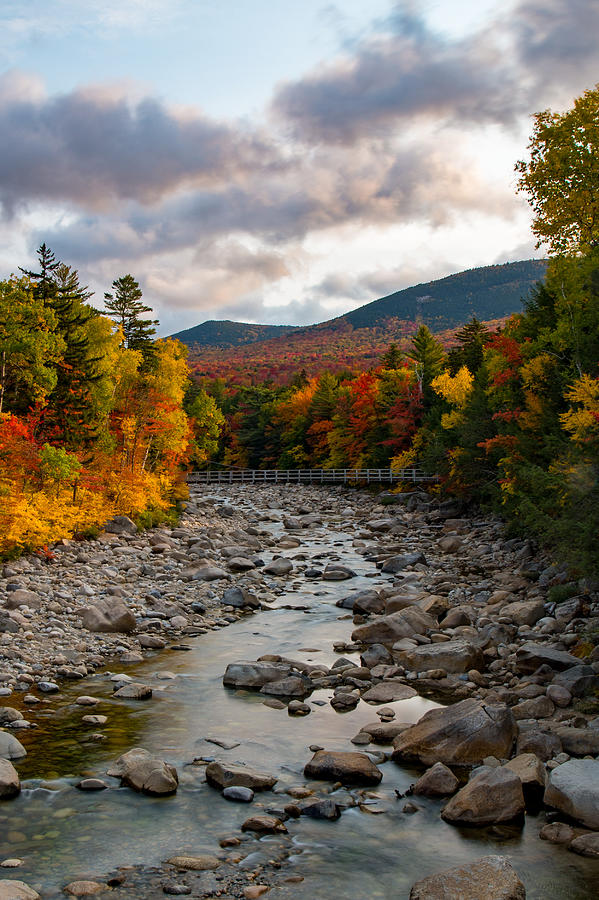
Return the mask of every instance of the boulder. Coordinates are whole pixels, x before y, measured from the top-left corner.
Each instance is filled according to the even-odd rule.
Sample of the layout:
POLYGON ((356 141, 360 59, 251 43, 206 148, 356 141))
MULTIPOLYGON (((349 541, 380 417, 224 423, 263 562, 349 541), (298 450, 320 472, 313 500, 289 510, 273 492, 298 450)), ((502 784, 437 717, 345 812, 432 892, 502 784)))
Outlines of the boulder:
POLYGON ((140 748, 135 748, 120 756, 107 772, 109 776, 120 778, 122 784, 140 792, 153 796, 159 796, 168 795, 176 792, 178 784, 178 777, 176 769, 164 761, 151 755, 147 750, 140 748))
POLYGON ((228 687, 243 688, 261 688, 268 683, 281 680, 290 674, 292 668, 287 664, 275 663, 263 661, 247 661, 241 660, 228 665, 223 678, 223 684, 228 687))
POLYGON ((444 820, 454 824, 479 826, 512 821, 524 813, 525 805, 521 781, 516 774, 507 768, 482 766, 474 772, 466 785, 447 803, 441 814, 444 820))
POLYGON ((260 604, 255 595, 243 588, 238 586, 234 586, 227 589, 224 593, 222 599, 224 604, 239 608, 247 607, 258 608, 260 604))
POLYGON ((289 574, 293 571, 293 564, 290 560, 283 557, 278 557, 266 566, 265 566, 263 570, 265 574, 277 576, 283 576, 289 574))
POLYGON ((252 768, 239 765, 216 762, 211 762, 206 768, 206 780, 209 785, 220 790, 230 787, 244 787, 256 792, 270 790, 276 783, 276 777, 263 773, 258 772, 252 768))
POLYGON ((519 778, 522 784, 525 800, 528 805, 537 805, 542 798, 545 789, 546 781, 546 773, 545 768, 541 760, 533 753, 525 753, 517 756, 504 765, 505 767, 516 774, 519 778))
POLYGON ((543 600, 534 600, 530 601, 518 601, 510 603, 502 607, 499 615, 509 617, 513 623, 517 625, 534 625, 545 613, 543 600))
POLYGON ((114 692, 113 697, 119 699, 145 700, 152 698, 152 688, 146 685, 140 683, 130 682, 120 687, 114 692))
POLYGON ((38 594, 32 591, 24 589, 18 589, 9 593, 5 602, 5 608, 9 610, 15 610, 22 606, 27 606, 32 609, 40 608, 41 600, 38 594))
MULTIPOLYGON (((356 613, 367 615, 379 615, 383 613, 385 609, 385 601, 378 591, 372 590, 366 590, 358 593, 353 598, 352 609, 356 613)), ((352 598, 346 598, 350 601, 352 598)))
POLYGON ((555 711, 555 706, 549 697, 543 695, 523 700, 511 709, 516 720, 549 718, 555 711))
POLYGON ((517 743, 517 752, 519 755, 527 753, 533 753, 540 759, 545 762, 553 758, 562 752, 562 743, 558 736, 550 732, 546 732, 533 730, 520 733, 517 743))
POLYGON ((570 760, 552 770, 550 774, 544 797, 544 803, 548 806, 555 808, 589 828, 599 830, 599 760, 587 759, 570 760))
POLYGON ((256 568, 255 563, 247 557, 237 556, 228 559, 227 566, 231 572, 244 572, 256 568))
POLYGON ((137 526, 129 517, 120 515, 113 518, 113 519, 106 523, 104 530, 109 533, 116 534, 136 534, 138 530, 137 526))
POLYGON ((212 565, 205 566, 202 566, 195 571, 193 576, 194 580, 198 580, 210 582, 223 579, 229 578, 228 574, 220 567, 212 565))
POLYGON ((338 781, 345 785, 377 785, 382 779, 382 773, 366 754, 355 752, 338 752, 323 750, 318 750, 304 768, 304 777, 319 780, 338 781))
POLYGON ((526 891, 524 885, 505 856, 485 856, 471 863, 451 868, 425 878, 415 883, 410 891, 409 900, 526 900, 526 891))
POLYGON ((136 627, 136 621, 135 617, 122 600, 116 597, 111 596, 104 598, 99 598, 82 612, 81 619, 82 627, 92 632, 121 632, 125 633, 132 632, 136 627))
POLYGON ((403 570, 407 567, 419 564, 428 565, 425 557, 423 553, 417 551, 400 555, 394 556, 387 560, 382 567, 382 572, 388 574, 395 574, 403 570))
POLYGON ((454 640, 419 646, 411 650, 402 651, 396 659, 408 670, 419 672, 427 671, 433 669, 443 669, 448 673, 464 673, 472 669, 483 670, 485 663, 484 657, 480 649, 463 640, 454 640))
POLYGON ((241 827, 241 831, 250 831, 263 834, 287 833, 287 828, 280 819, 270 815, 255 815, 244 821, 241 827))
POLYGON ((563 750, 567 753, 574 756, 599 755, 599 730, 585 727, 583 728, 565 726, 556 729, 557 735, 561 741, 563 750))
POLYGON ((0 757, 0 800, 5 800, 14 798, 19 794, 21 789, 19 777, 16 770, 9 760, 0 757))
POLYGON ((384 723, 378 722, 367 724, 360 729, 360 734, 367 734, 373 743, 380 744, 391 744, 396 737, 404 730, 408 727, 405 723, 387 722, 384 723))
POLYGON ((435 628, 437 624, 435 619, 430 615, 417 607, 412 606, 390 615, 377 617, 369 623, 359 627, 352 632, 351 639, 356 642, 367 644, 380 643, 384 645, 392 645, 403 637, 411 637, 415 634, 424 634, 429 630, 435 628))
POLYGON ((309 695, 313 689, 313 685, 307 677, 300 675, 291 675, 280 680, 268 682, 261 688, 260 692, 272 696, 296 698, 303 698, 309 695))
POLYGON ((25 883, 21 881, 16 880, 0 879, 0 900, 41 900, 40 895, 25 883))
POLYGON ((599 858, 599 833, 591 833, 580 835, 571 842, 568 848, 571 851, 590 858, 599 858))
POLYGON ((450 766, 468 766, 479 765, 485 757, 492 755, 498 758, 509 758, 517 733, 517 726, 510 709, 504 704, 488 704, 480 700, 466 699, 450 706, 430 710, 414 725, 402 732, 394 742, 393 760, 398 761, 417 761, 430 766, 439 760, 450 766))
POLYGON ((522 674, 530 674, 534 672, 542 665, 547 665, 556 671, 563 671, 569 668, 580 664, 580 659, 567 652, 553 649, 531 641, 523 644, 516 652, 516 670, 522 674))
POLYGON ((573 696, 579 697, 599 687, 599 679, 591 665, 578 664, 556 675, 553 679, 552 684, 564 688, 573 696))
POLYGON ((27 752, 20 742, 12 735, 4 731, 0 730, 0 759, 12 760, 21 758, 27 755, 27 752))
POLYGON ((388 703, 408 699, 417 695, 417 691, 411 687, 398 681, 388 680, 379 683, 368 689, 362 696, 362 700, 370 703, 377 704, 388 703))
POLYGON ((356 577, 356 572, 348 567, 334 561, 326 566, 322 576, 323 580, 328 581, 341 581, 356 577))
POLYGON ((437 762, 423 774, 413 786, 413 794, 433 797, 440 796, 448 796, 456 792, 460 782, 450 769, 441 762, 437 762))
POLYGON ((372 644, 360 655, 361 662, 364 667, 371 669, 380 664, 389 665, 393 663, 393 659, 387 648, 380 644, 372 644))

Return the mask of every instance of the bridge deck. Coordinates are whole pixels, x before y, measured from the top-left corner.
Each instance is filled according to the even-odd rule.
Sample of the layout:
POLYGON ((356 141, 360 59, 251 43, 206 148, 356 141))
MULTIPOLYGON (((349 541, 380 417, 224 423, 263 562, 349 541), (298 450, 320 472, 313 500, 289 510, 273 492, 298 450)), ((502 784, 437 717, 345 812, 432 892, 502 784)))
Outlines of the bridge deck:
POLYGON ((194 471, 188 477, 188 484, 218 484, 247 483, 257 484, 268 483, 352 483, 356 482, 375 483, 396 483, 403 482, 422 483, 438 481, 438 476, 427 474, 417 468, 406 468, 396 471, 386 468, 352 469, 341 469, 270 470, 262 469, 233 469, 194 471))

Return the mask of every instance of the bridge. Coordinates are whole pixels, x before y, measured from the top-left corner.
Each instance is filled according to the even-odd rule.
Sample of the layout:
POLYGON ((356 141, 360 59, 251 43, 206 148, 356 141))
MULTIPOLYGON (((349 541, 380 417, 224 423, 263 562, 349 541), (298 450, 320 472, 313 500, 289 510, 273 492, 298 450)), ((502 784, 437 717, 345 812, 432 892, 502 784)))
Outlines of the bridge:
POLYGON ((319 484, 344 483, 415 483, 438 482, 439 475, 430 475, 418 468, 404 468, 396 471, 388 468, 309 469, 284 470, 270 469, 245 469, 241 468, 198 470, 190 473, 187 480, 189 484, 285 484, 296 483, 319 484))

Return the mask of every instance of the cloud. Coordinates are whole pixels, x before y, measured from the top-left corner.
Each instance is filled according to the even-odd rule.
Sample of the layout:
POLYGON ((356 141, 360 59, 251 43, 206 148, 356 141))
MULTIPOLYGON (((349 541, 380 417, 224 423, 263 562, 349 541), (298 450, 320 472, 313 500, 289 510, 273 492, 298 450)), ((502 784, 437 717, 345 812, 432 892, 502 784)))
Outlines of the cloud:
POLYGON ((522 0, 514 7, 462 40, 450 40, 431 31, 422 19, 413 13, 411 4, 398 3, 389 23, 392 33, 371 36, 361 42, 350 55, 279 88, 271 106, 276 117, 290 124, 297 139, 311 144, 316 142, 351 144, 370 134, 393 134, 402 123, 412 124, 415 118, 435 120, 438 125, 460 123, 478 127, 487 123, 513 124, 519 117, 546 102, 552 91, 579 90, 582 72, 596 79, 599 54, 595 37, 599 31, 599 5, 585 0, 522 0))
POLYGON ((125 97, 121 86, 81 89, 57 97, 45 98, 36 80, 12 71, 0 79, 0 132, 11 137, 0 147, 0 200, 10 210, 28 201, 59 201, 101 210, 134 199, 143 203, 150 203, 185 187, 231 181, 268 167, 273 160, 280 167, 285 163, 266 140, 237 126, 216 122, 198 113, 194 116, 171 110, 158 100, 148 97, 132 102, 125 97))

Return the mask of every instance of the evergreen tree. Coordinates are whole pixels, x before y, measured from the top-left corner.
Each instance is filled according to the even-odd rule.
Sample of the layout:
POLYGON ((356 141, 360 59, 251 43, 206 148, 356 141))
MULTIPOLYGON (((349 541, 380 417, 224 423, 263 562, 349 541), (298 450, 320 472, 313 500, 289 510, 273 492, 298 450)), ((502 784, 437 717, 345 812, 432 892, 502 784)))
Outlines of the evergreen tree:
POLYGON ((477 373, 483 361, 484 346, 491 336, 491 332, 487 329, 486 325, 474 317, 455 334, 458 342, 458 347, 451 350, 448 355, 448 360, 451 374, 454 375, 465 365, 473 376, 477 373))
POLYGON ((138 283, 130 273, 112 281, 113 293, 104 293, 105 306, 110 316, 122 329, 124 346, 128 349, 140 350, 146 359, 151 352, 152 344, 152 337, 156 332, 155 326, 159 321, 143 317, 144 313, 152 312, 151 308, 142 302, 142 292, 138 283))
POLYGON ((25 275, 29 277, 34 284, 34 294, 37 299, 41 299, 44 302, 48 302, 54 299, 56 295, 57 289, 55 278, 55 273, 58 269, 60 265, 60 261, 56 260, 54 253, 50 250, 44 242, 38 247, 39 272, 32 271, 19 267, 20 271, 25 275))
POLYGON ((415 363, 415 373, 420 386, 425 410, 434 402, 436 395, 430 386, 433 379, 441 373, 446 359, 442 344, 434 338, 427 326, 422 324, 412 342, 412 348, 409 354, 415 363))
POLYGON ((403 355, 396 342, 393 342, 381 358, 381 365, 386 369, 396 369, 402 364, 403 355))

